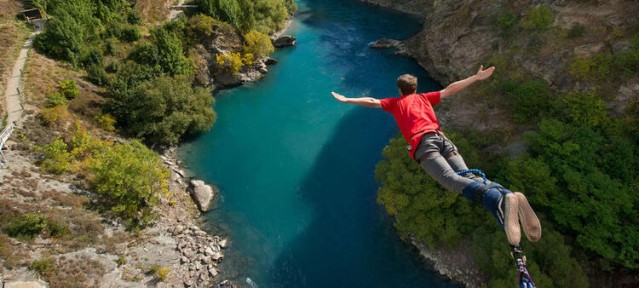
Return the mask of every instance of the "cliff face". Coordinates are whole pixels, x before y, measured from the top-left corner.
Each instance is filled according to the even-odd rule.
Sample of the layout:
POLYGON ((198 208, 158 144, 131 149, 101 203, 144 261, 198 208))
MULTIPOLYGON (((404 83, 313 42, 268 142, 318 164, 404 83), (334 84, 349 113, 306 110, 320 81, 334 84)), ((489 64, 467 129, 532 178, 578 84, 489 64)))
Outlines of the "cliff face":
MULTIPOLYGON (((570 62, 577 57, 588 58, 600 52, 616 53, 630 48, 630 37, 637 22, 636 11, 639 11, 639 2, 630 0, 594 1, 537 1, 533 0, 499 1, 456 0, 450 1, 416 0, 361 0, 366 2, 387 7, 423 17, 423 31, 405 41, 408 54, 414 58, 429 72, 431 77, 444 85, 475 73, 479 65, 496 65, 498 69, 506 69, 511 73, 544 79, 553 88, 562 92, 589 89, 589 84, 571 78, 567 72, 570 62), (547 31, 537 31, 524 29, 504 31, 504 15, 512 15, 517 22, 526 17, 535 6, 549 7, 554 20, 547 31), (571 32, 579 30, 582 34, 576 37, 569 36, 571 32), (507 59, 507 63, 499 63, 498 58, 507 59)), ((460 113, 456 115, 450 110, 440 114, 443 121, 459 127, 486 130, 493 129, 474 119, 474 109, 467 107, 465 97, 450 100, 460 113)), ((614 96, 609 104, 618 112, 639 93, 638 79, 632 79, 618 87, 605 87, 608 93, 614 96)), ((508 120, 496 113, 497 120, 493 128, 502 129, 508 120)))

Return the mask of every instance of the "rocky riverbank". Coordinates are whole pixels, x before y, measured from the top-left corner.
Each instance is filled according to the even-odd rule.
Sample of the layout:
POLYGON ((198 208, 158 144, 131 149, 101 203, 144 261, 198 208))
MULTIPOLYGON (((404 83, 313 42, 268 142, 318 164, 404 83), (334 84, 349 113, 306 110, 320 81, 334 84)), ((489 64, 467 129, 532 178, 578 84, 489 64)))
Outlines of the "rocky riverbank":
MULTIPOLYGON (((97 287, 210 287, 224 279, 217 279, 218 265, 224 258, 224 250, 229 244, 229 239, 219 235, 210 235, 200 228, 200 214, 191 195, 195 195, 189 187, 190 178, 179 165, 171 149, 163 157, 164 165, 171 170, 170 197, 165 197, 155 212, 160 216, 150 226, 136 233, 127 232, 120 223, 104 218, 91 209, 87 209, 96 197, 91 191, 83 190, 74 176, 54 176, 43 171, 35 164, 36 160, 27 144, 16 140, 10 140, 4 153, 7 160, 0 172, 0 209, 3 215, 33 213, 46 217, 50 222, 63 221, 69 231, 65 232, 78 237, 51 237, 43 233, 28 242, 14 238, 2 237, 0 247, 1 260, 0 281, 4 287, 16 287, 21 283, 28 283, 34 287, 46 287, 44 283, 57 287, 73 284, 97 287)), ((24 127, 20 125, 14 133, 22 135, 24 127)), ((202 184, 206 191, 214 191, 211 187, 202 184)), ((212 193, 208 198, 213 199, 212 193)))

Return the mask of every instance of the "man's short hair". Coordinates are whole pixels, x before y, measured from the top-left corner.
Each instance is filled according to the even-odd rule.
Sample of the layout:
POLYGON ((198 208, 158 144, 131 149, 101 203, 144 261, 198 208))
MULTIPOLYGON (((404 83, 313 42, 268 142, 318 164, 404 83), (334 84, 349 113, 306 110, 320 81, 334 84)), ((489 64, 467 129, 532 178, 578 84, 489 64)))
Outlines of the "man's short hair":
POLYGON ((402 96, 412 94, 416 92, 417 86, 417 78, 414 76, 410 74, 406 74, 399 76, 397 80, 397 85, 400 91, 402 96))

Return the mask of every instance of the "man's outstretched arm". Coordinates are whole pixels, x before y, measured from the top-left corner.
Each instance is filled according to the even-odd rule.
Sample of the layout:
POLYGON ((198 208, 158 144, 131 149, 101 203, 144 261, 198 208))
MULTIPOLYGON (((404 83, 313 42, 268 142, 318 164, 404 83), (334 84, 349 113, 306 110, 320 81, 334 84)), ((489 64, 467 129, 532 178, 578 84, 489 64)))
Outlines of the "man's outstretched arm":
POLYGON ((494 66, 484 70, 482 64, 476 74, 465 79, 457 81, 448 85, 445 89, 441 90, 441 98, 445 98, 453 95, 464 89, 473 83, 479 80, 484 80, 491 76, 495 69, 494 66))
POLYGON ((353 98, 349 98, 343 95, 339 94, 335 92, 331 92, 332 96, 337 100, 340 102, 349 104, 353 104, 366 107, 375 108, 381 108, 381 104, 379 100, 374 98, 368 97, 353 98))

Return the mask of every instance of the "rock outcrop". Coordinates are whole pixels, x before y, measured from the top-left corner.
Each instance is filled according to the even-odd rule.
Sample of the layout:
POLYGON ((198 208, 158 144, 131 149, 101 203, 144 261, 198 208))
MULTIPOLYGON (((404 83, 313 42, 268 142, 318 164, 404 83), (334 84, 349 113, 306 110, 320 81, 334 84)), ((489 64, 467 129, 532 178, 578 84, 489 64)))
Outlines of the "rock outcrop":
POLYGON ((294 46, 296 45, 296 38, 290 35, 283 35, 276 38, 277 39, 272 39, 272 43, 274 47, 278 48, 294 46))
MULTIPOLYGON (((520 0, 513 2, 491 2, 467 0, 444 1, 426 0, 361 0, 366 2, 419 16, 423 22, 423 30, 404 42, 408 54, 427 70, 432 78, 444 85, 475 73, 480 64, 491 65, 501 57, 508 57, 510 66, 518 69, 517 73, 524 74, 530 77, 544 79, 553 88, 562 92, 588 89, 587 85, 567 76, 567 70, 571 60, 577 57, 588 57, 603 51, 617 52, 629 49, 629 40, 615 37, 610 31, 623 31, 617 34, 624 34, 630 35, 636 22, 636 11, 639 11, 639 2, 630 0, 585 2, 573 1, 544 1, 520 0), (551 9, 554 19, 550 29, 544 33, 525 29, 514 35, 504 36, 495 20, 506 11, 521 20, 531 8, 541 4, 551 9), (587 34, 583 37, 568 38, 566 33, 577 25, 584 27, 587 34)), ((480 130, 502 129, 508 119, 499 110, 491 113, 495 118, 490 127, 483 121, 477 121, 481 104, 474 103, 475 108, 467 105, 469 101, 464 96, 459 97, 448 99, 456 111, 440 111, 440 119, 453 127, 480 130)), ((624 108, 620 106, 627 102, 613 99, 609 103, 616 112, 624 108)), ((626 97, 627 93, 618 97, 626 97)))

